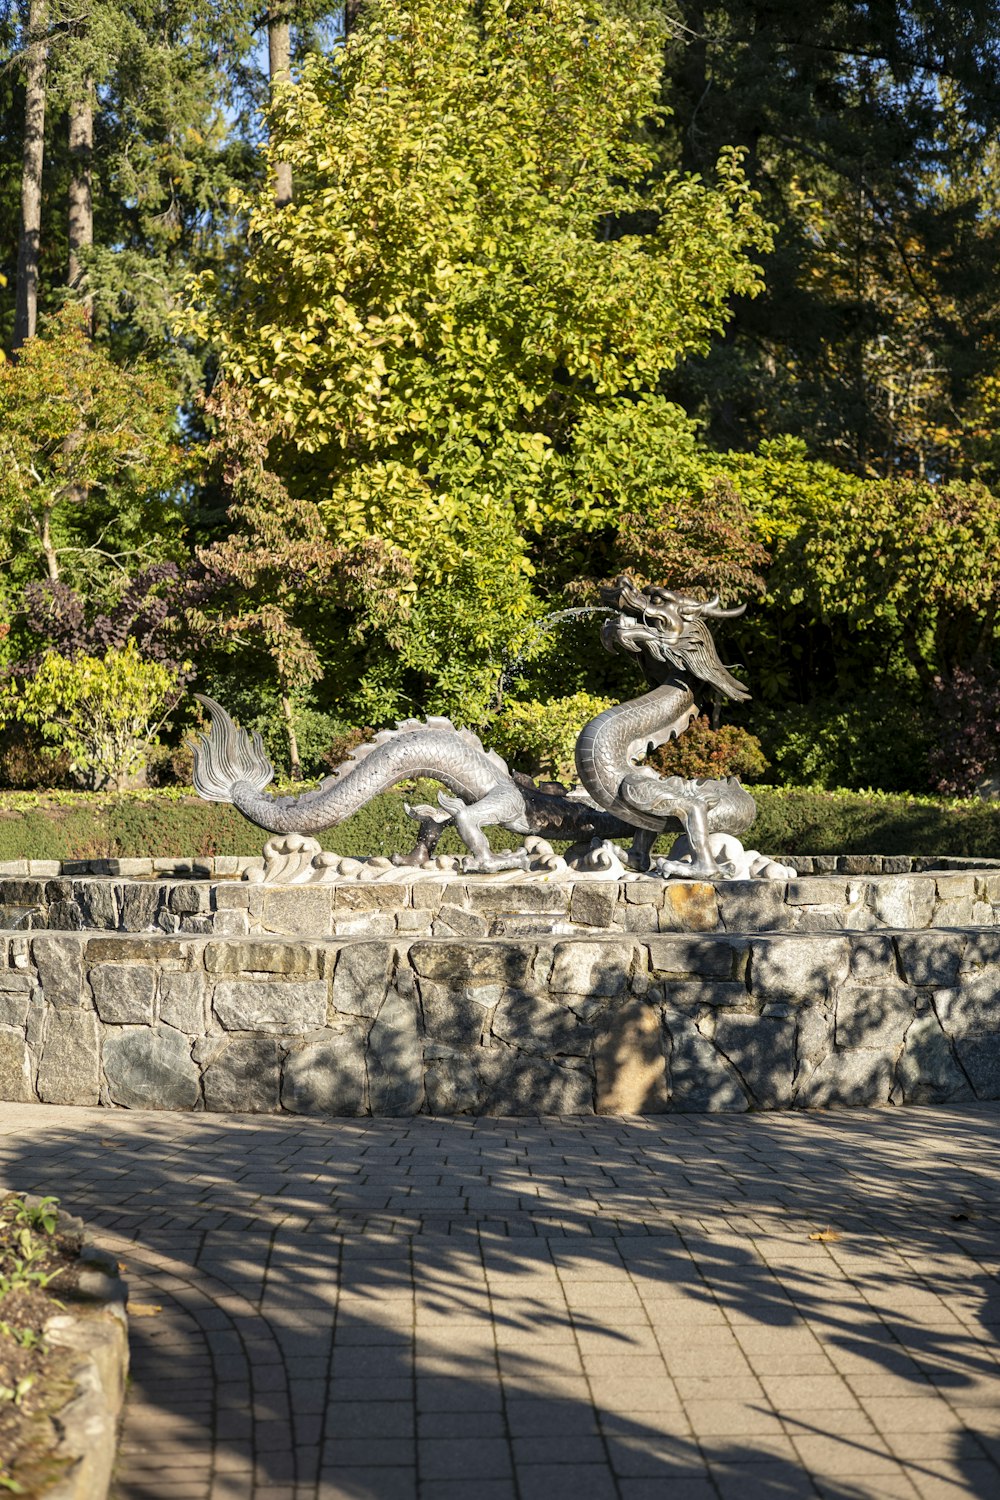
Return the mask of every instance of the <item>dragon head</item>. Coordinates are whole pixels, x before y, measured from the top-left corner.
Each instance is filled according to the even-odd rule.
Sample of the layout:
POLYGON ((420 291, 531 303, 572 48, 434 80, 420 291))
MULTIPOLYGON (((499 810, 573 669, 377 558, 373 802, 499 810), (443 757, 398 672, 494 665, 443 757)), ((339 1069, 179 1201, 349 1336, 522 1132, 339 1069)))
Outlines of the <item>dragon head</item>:
POLYGON ((623 574, 612 585, 601 589, 602 603, 614 610, 614 615, 602 627, 601 636, 605 649, 639 655, 645 668, 655 663, 672 667, 703 681, 735 701, 746 701, 751 695, 730 673, 720 659, 708 624, 710 620, 732 618, 743 614, 746 605, 727 610, 720 607, 718 596, 705 602, 654 585, 644 591, 623 574))

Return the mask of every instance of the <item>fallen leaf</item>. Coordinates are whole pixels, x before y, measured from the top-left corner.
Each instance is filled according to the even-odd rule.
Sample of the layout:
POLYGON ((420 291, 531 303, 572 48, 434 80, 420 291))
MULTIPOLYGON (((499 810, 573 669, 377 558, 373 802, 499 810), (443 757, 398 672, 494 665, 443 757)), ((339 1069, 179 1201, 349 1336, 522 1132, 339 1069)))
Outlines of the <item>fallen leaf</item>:
POLYGON ((127 1311, 130 1316, 147 1317, 156 1316, 162 1312, 162 1306, 155 1304, 129 1302, 127 1305, 127 1311))
POLYGON ((839 1232, 833 1229, 828 1226, 826 1229, 808 1234, 808 1240, 825 1243, 838 1242, 841 1237, 839 1232))
POLYGON ((100 1139, 99 1144, 103 1147, 111 1149, 117 1149, 119 1144, 116 1140, 110 1139, 100 1139))

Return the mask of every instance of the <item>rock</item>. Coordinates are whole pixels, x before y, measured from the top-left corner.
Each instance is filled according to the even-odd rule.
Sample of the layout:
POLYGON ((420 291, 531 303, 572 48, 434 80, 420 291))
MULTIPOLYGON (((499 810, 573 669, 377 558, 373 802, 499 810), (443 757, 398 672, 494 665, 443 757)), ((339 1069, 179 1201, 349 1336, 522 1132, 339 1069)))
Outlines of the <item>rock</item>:
POLYGON ((871 1049, 833 1050, 802 1078, 797 1088, 795 1103, 801 1107, 826 1107, 834 1105, 869 1106, 888 1102, 893 1082, 895 1054, 871 1049))
POLYGON ((11 1102, 28 1102, 35 1098, 31 1085, 30 1061, 24 1031, 4 1024, 0 1024, 0 1099, 11 1102))
POLYGON ((491 1026, 492 1035, 522 1053, 551 1056, 556 1055, 589 1056, 593 1043, 594 1031, 564 1003, 522 990, 504 990, 493 1014, 491 1026))
POLYGON ((327 986, 324 980, 300 980, 294 977, 286 979, 221 979, 216 982, 213 998, 213 1010, 222 1026, 230 1031, 264 1031, 294 1035, 325 1025, 327 1020, 327 986))
POLYGON ((365 1037, 360 1025, 339 1030, 330 1030, 292 1050, 286 1058, 281 1089, 281 1104, 292 1113, 356 1116, 367 1113, 366 1091, 365 1037))
POLYGON ((657 974, 667 974, 680 978, 695 975, 729 980, 736 976, 740 961, 747 950, 746 940, 721 936, 714 938, 702 938, 678 936, 663 936, 650 939, 648 944, 651 967, 657 974))
POLYGON ((320 974, 320 955, 318 946, 277 940, 238 939, 234 940, 209 942, 205 949, 205 966, 208 972, 222 975, 256 973, 289 976, 307 976, 320 974))
POLYGON ((69 931, 73 932, 82 930, 85 924, 83 914, 79 906, 73 901, 60 901, 52 904, 49 908, 44 924, 51 931, 69 931))
POLYGON ((787 884, 787 900, 789 904, 799 906, 822 906, 836 910, 846 905, 847 885, 846 880, 814 876, 808 878, 793 880, 787 884))
POLYGON ((969 1081, 956 1062, 950 1043, 933 1014, 916 1017, 907 1030, 904 1049, 897 1062, 895 1095, 900 1095, 904 1103, 923 1104, 956 1101, 973 1097, 969 1081))
POLYGON ((344 943, 338 954, 331 988, 331 1005, 335 1011, 350 1015, 376 1017, 391 985, 398 951, 392 943, 354 941, 344 943))
POLYGON ((486 916, 452 905, 443 905, 433 923, 433 932, 435 936, 484 937, 488 935, 490 923, 486 916))
POLYGON ((967 940, 961 968, 962 973, 975 971, 979 969, 1000 966, 1000 932, 995 929, 967 933, 967 940))
POLYGON ((429 1111, 434 1115, 477 1114, 481 1112, 485 1090, 478 1071, 468 1053, 436 1057, 428 1062, 425 1073, 426 1100, 429 1111))
POLYGON ((173 913, 180 915, 196 914, 210 911, 211 886, 206 882, 179 883, 168 888, 167 908, 173 913))
POLYGON ((934 1007, 944 1031, 951 1035, 993 1033, 1000 1032, 1000 975, 995 971, 985 970, 964 975, 956 988, 935 991, 933 999, 934 1007))
POLYGON ((32 938, 31 949, 33 958, 47 1003, 59 1010, 76 1010, 82 1006, 83 970, 83 945, 76 938, 48 935, 32 938))
POLYGON ((500 1048, 478 1054, 475 1060, 479 1070, 483 1112, 494 1116, 593 1114, 593 1083, 590 1068, 579 1062, 529 1057, 500 1048))
POLYGON ((898 977, 896 951, 891 937, 882 932, 873 932, 859 935, 852 939, 850 946, 851 977, 862 980, 872 979, 882 983, 893 983, 898 977))
POLYGON ((691 1019, 665 1006, 662 1015, 671 1042, 669 1064, 671 1108, 681 1111, 744 1111, 749 1107, 746 1094, 730 1068, 710 1041, 701 1034, 691 1019))
POLYGON ((755 1015, 727 1015, 718 1017, 715 1025, 714 1042, 716 1048, 737 1071, 755 1103, 765 1108, 785 1107, 791 1102, 796 1050, 796 1023, 794 1019, 767 1018, 755 1015))
POLYGON ((623 1005, 617 1005, 608 1012, 606 1026, 595 1039, 593 1052, 596 1078, 595 1109, 598 1114, 656 1114, 668 1110, 670 1097, 667 1079, 667 1067, 659 1012, 655 1007, 638 1000, 631 1000, 623 1005))
POLYGON ((480 943, 459 941, 451 942, 417 942, 410 949, 410 964, 420 977, 458 986, 472 982, 524 985, 528 980, 534 959, 534 949, 520 944, 497 941, 480 943))
POLYGON ((668 979, 663 982, 662 988, 665 1002, 675 1009, 685 1011, 705 1005, 724 1007, 746 1007, 750 1001, 745 985, 735 981, 717 981, 707 980, 677 981, 668 979))
POLYGON ((425 1031, 428 1037, 451 1048, 469 1050, 481 1046, 484 1034, 489 1032, 495 1010, 505 989, 496 983, 454 988, 423 979, 418 982, 423 1011, 425 1031))
POLYGON ((796 1013, 797 1027, 796 1050, 796 1075, 807 1066, 813 1067, 826 1056, 834 1045, 834 1010, 824 1004, 799 1006, 796 1013))
POLYGON ((956 983, 966 944, 965 934, 931 931, 899 933, 894 939, 903 976, 907 983, 915 985, 931 985, 937 987, 951 987, 956 983))
POLYGON ((970 1081, 977 1098, 984 1100, 1000 1099, 1000 1039, 996 1035, 956 1037, 954 1045, 959 1061, 970 1081))
POLYGON ((599 929, 609 929, 614 921, 619 900, 619 887, 617 882, 595 882, 577 882, 572 889, 570 908, 571 919, 574 923, 599 929))
POLYGON ((871 884, 869 897, 877 917, 884 926, 892 928, 915 929, 926 928, 931 920, 936 894, 934 878, 908 876, 900 878, 881 878, 871 884))
POLYGON ((208 1025, 206 976, 201 970, 186 972, 163 971, 160 975, 160 1021, 179 1031, 194 1036, 204 1033, 208 1025))
POLYGON ((74 884, 75 896, 82 915, 84 927, 115 931, 119 924, 119 912, 118 897, 121 888, 102 880, 81 880, 74 884))
POLYGON ((737 933, 779 931, 788 927, 792 919, 792 911, 785 904, 786 882, 779 880, 723 881, 717 888, 720 925, 727 931, 737 933))
POLYGON ((129 933, 141 933, 155 928, 157 915, 165 897, 165 889, 160 883, 137 882, 121 885, 120 889, 120 923, 123 930, 129 933))
POLYGON ((837 994, 835 1039, 837 1048, 889 1049, 898 1048, 902 1043, 904 1034, 914 1019, 917 994, 912 988, 900 986, 844 988, 837 994))
POLYGON ((328 936, 332 932, 334 891, 330 888, 293 887, 273 889, 264 888, 261 918, 261 927, 270 932, 316 938, 328 936))
POLYGON ((202 1082, 206 1109, 215 1112, 237 1112, 274 1113, 278 1112, 283 1050, 277 1039, 272 1037, 240 1037, 229 1039, 225 1047, 203 1071, 202 1082))
POLYGON ((550 989, 556 993, 568 991, 601 995, 613 998, 626 996, 628 983, 639 951, 637 945, 622 938, 613 938, 602 942, 592 942, 585 939, 573 939, 555 944, 550 989))
POLYGON ((111 1024, 130 1024, 150 1025, 153 1021, 153 1008, 158 972, 150 967, 138 965, 106 964, 92 967, 88 974, 98 1014, 103 1022, 111 1024))
POLYGON ((667 883, 660 908, 659 925, 664 931, 713 931, 720 927, 719 899, 714 885, 704 882, 677 880, 667 883))
POLYGON ((841 935, 827 937, 811 934, 798 937, 754 938, 750 944, 750 991, 760 1002, 779 1001, 815 1003, 826 998, 846 977, 849 964, 849 942, 841 935))
POLYGON ((425 1101, 423 1069, 423 1039, 416 996, 404 997, 390 989, 368 1034, 367 1067, 372 1115, 398 1116, 419 1113, 425 1101))
MULTIPOLYGON (((0 991, 0 1025, 19 1028, 22 1034, 27 1021, 31 994, 30 980, 27 989, 21 992, 0 991)), ((16 976, 20 978, 28 979, 28 976, 16 976)), ((6 1097, 0 1092, 0 1098, 6 1097)))
POLYGON ((112 1101, 126 1108, 192 1110, 200 1100, 198 1071, 190 1056, 190 1042, 177 1031, 142 1027, 117 1030, 106 1033, 103 1052, 104 1073, 112 1101))
POLYGON ((99 1068, 98 1025, 96 1017, 91 1011, 50 1010, 45 1021, 42 1050, 38 1071, 37 1090, 39 1098, 45 1102, 67 1104, 96 1105, 99 1101, 99 1068))

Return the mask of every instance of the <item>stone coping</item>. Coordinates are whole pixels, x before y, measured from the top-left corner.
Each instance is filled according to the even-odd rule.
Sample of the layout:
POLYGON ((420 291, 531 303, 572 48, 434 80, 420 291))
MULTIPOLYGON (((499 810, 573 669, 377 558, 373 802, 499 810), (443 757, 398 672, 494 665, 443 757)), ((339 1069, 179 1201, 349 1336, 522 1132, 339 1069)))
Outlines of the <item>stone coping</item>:
POLYGON ((970 864, 957 868, 881 874, 811 873, 789 881, 757 880, 713 883, 638 877, 622 880, 543 878, 498 881, 443 872, 440 879, 357 881, 323 884, 253 884, 230 878, 137 878, 127 875, 0 876, 0 931, 83 930, 239 937, 271 935, 310 938, 365 936, 496 938, 533 935, 584 936, 596 933, 846 931, 1000 926, 1000 868, 970 864))
POLYGON ((648 1113, 1000 1098, 1000 931, 972 930, 755 934, 606 934, 596 938, 421 939, 411 940, 229 938, 49 932, 8 937, 0 947, 0 1097, 16 1101, 123 1107, 331 1115, 648 1113))

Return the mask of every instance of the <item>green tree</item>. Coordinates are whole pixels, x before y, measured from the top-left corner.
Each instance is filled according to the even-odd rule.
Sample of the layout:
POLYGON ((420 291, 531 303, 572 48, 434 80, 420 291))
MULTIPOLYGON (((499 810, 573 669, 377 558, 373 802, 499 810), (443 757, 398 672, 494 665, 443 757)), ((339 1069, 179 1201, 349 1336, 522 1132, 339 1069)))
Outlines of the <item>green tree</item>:
POLYGON ((224 370, 246 386, 250 408, 278 420, 280 436, 271 457, 292 488, 316 501, 338 545, 376 537, 404 552, 414 565, 414 641, 420 619, 452 620, 446 664, 415 680, 401 651, 381 707, 404 706, 418 691, 474 717, 489 697, 486 682, 534 612, 532 539, 554 524, 597 531, 612 526, 631 493, 622 475, 595 499, 586 473, 615 431, 637 450, 685 435, 684 415, 659 396, 660 377, 683 357, 702 351, 724 321, 731 294, 754 295, 760 281, 748 255, 767 239, 734 154, 722 153, 715 184, 657 171, 645 124, 655 110, 661 63, 660 36, 645 26, 610 14, 595 0, 492 0, 443 9, 431 0, 373 0, 331 60, 309 59, 295 88, 279 91, 272 115, 272 156, 292 165, 296 200, 283 208, 263 191, 249 211, 251 246, 244 297, 235 314, 220 306, 217 278, 202 276, 187 328, 218 346, 224 370), (491 641, 482 639, 487 596, 499 587, 504 607, 491 641))

